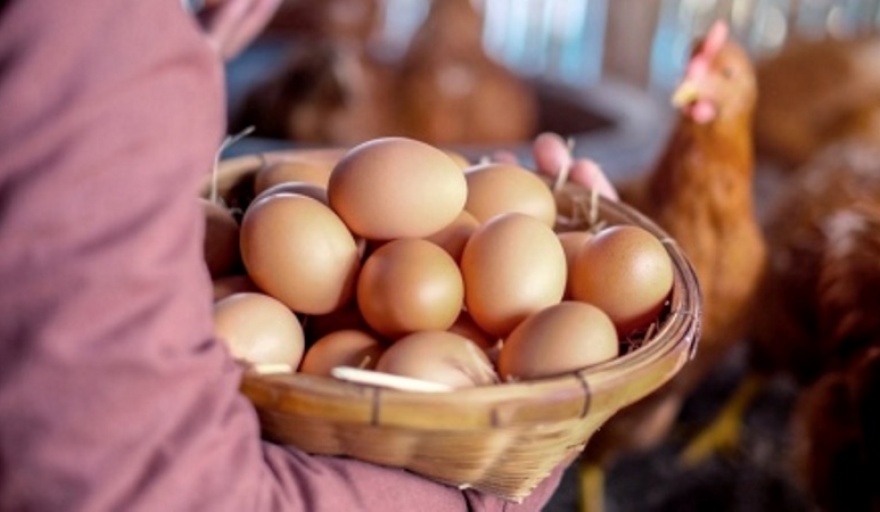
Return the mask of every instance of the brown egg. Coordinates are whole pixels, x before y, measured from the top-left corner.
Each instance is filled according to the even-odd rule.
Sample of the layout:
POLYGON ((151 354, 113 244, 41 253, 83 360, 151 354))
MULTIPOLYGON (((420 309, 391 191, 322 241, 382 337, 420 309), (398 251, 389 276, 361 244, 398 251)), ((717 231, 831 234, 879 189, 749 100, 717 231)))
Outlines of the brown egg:
POLYGON ((261 293, 237 293, 215 303, 213 311, 215 334, 227 344, 234 358, 256 365, 283 364, 295 369, 300 363, 304 347, 303 331, 295 314, 283 304, 277 300, 261 293))
POLYGON ((468 189, 468 194, 465 209, 469 212, 481 223, 485 222, 498 214, 513 212, 525 213, 538 219, 550 227, 554 226, 556 219, 556 203, 553 193, 544 181, 535 173, 517 165, 502 163, 485 163, 470 167, 465 173, 468 189))
POLYGON ((361 313, 369 325, 379 333, 393 339, 412 332, 426 330, 445 330, 452 325, 462 308, 464 292, 461 274, 457 265, 450 255, 438 246, 423 239, 399 239, 388 242, 380 247, 367 258, 357 282, 357 300, 361 313))
POLYGON ((280 193, 270 196, 251 204, 244 215, 241 228, 241 252, 248 274, 261 290, 277 298, 295 311, 308 314, 321 314, 328 313, 338 308, 351 298, 359 266, 358 248, 353 236, 334 212, 318 201, 301 195, 280 193))
POLYGON ((301 182, 310 183, 326 189, 333 166, 336 161, 326 161, 311 159, 293 159, 279 161, 259 169, 254 175, 254 194, 258 195, 276 185, 289 182, 301 182))
POLYGON ((471 341, 459 335, 445 331, 421 331, 401 338, 387 349, 380 358, 376 366, 377 371, 444 384, 456 388, 461 388, 492 384, 497 382, 497 376, 487 356, 471 341))
POLYGON ((247 292, 259 292, 259 289, 247 275, 228 275, 212 280, 213 290, 213 301, 216 302, 220 300, 236 293, 247 292))
POLYGON ((386 348, 378 339, 363 331, 357 330, 340 330, 329 334, 316 341, 306 352, 300 367, 300 372, 310 374, 330 377, 332 368, 339 366, 350 366, 367 369, 374 369, 379 358, 386 348))
POLYGON ((465 245, 470 236, 479 226, 479 222, 468 212, 463 210, 457 218, 451 223, 439 231, 425 238, 425 239, 434 243, 444 249, 457 262, 459 261, 465 245))
POLYGON ((459 316, 448 331, 462 336, 472 341, 486 353, 489 358, 494 364, 497 359, 501 344, 501 339, 491 335, 481 329, 466 311, 462 311, 459 316))
POLYGON ((199 198, 205 213, 205 228, 203 244, 204 250, 204 257, 210 276, 216 278, 233 274, 241 270, 241 259, 239 249, 239 225, 230 210, 218 204, 203 198, 199 198))
POLYGON ((661 242, 649 232, 636 226, 613 226, 600 231, 584 244, 576 257, 571 275, 573 299, 594 304, 607 313, 614 323, 620 336, 626 336, 646 327, 657 318, 672 288, 673 280, 672 263, 668 253, 661 242))
POLYGON ((371 140, 351 149, 333 169, 328 186, 329 203, 354 233, 370 239, 390 239, 431 235, 451 223, 462 211, 467 195, 467 185, 461 169, 445 152, 430 145, 407 138, 391 137, 371 140))
POLYGON ((569 299, 573 297, 572 289, 571 270, 573 267, 576 256, 580 249, 592 236, 591 232, 583 230, 577 231, 569 231, 558 233, 559 238, 566 256, 567 272, 568 275, 564 297, 565 299, 569 299))
POLYGON ((443 151, 463 170, 467 169, 471 164, 469 160, 461 153, 457 151, 447 149, 443 151))
POLYGON ((495 336, 504 337, 529 314, 559 302, 563 295, 566 282, 566 259, 560 240, 552 229, 534 217, 520 213, 507 213, 495 217, 478 228, 470 238, 462 254, 461 267, 465 285, 465 300, 468 311, 478 325, 495 336))
POLYGON ((313 198, 325 205, 329 205, 326 188, 320 186, 313 183, 298 181, 289 181, 274 185, 262 191, 253 201, 256 202, 268 196, 281 193, 298 194, 313 198))
POLYGON ((502 380, 529 380, 572 372, 617 357, 620 350, 616 330, 610 318, 600 309, 587 303, 572 301, 565 301, 532 314, 516 327, 504 341, 498 360, 498 370, 502 380))

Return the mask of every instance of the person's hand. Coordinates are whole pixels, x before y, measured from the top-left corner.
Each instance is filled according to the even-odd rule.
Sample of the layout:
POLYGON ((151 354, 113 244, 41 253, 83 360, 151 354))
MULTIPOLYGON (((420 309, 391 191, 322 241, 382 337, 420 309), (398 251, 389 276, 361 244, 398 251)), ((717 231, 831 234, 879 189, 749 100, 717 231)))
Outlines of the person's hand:
POLYGON ((209 43, 225 61, 237 55, 259 35, 274 15, 282 0, 202 0, 203 4, 197 16, 201 21, 209 43))
MULTIPOLYGON (((535 138, 532 148, 533 158, 537 171, 552 177, 557 176, 561 170, 568 170, 568 180, 597 191, 600 194, 610 199, 618 200, 618 193, 599 166, 594 161, 582 158, 574 159, 567 143, 562 137, 554 133, 545 132, 535 138)), ((510 153, 502 152, 495 155, 495 160, 516 163, 516 157, 510 153)))
POLYGON ((558 175, 560 171, 568 169, 568 179, 576 183, 595 190, 600 194, 610 199, 617 200, 618 196, 617 191, 596 162, 585 158, 573 159, 570 148, 565 140, 555 133, 542 133, 536 137, 533 143, 533 158, 538 171, 554 177, 558 175))

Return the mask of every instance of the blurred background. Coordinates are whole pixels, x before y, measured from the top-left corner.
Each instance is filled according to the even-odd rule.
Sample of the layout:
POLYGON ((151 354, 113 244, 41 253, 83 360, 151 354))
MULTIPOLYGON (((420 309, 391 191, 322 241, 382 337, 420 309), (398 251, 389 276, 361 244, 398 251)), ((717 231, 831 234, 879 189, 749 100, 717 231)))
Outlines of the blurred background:
POLYGON ((669 94, 682 73, 692 43, 716 18, 728 19, 734 34, 758 60, 772 57, 791 39, 845 38, 870 32, 877 25, 880 1, 870 0, 581 0, 407 0, 286 0, 263 38, 228 66, 230 130, 255 125, 257 140, 231 151, 246 152, 256 144, 272 146, 281 141, 298 145, 347 145, 375 136, 393 134, 408 135, 439 144, 464 148, 470 156, 478 156, 487 148, 519 146, 540 130, 553 130, 576 139, 575 152, 597 159, 610 174, 640 171, 658 151, 670 119, 669 94))
MULTIPOLYGON (((226 156, 292 147, 347 146, 382 135, 404 135, 456 149, 475 160, 503 147, 529 159, 529 140, 540 131, 552 130, 573 140, 575 155, 594 158, 614 180, 623 180, 649 170, 666 143, 676 117, 669 95, 683 74, 693 42, 717 19, 727 20, 734 38, 746 48, 755 65, 759 93, 753 132, 758 158, 755 189, 759 210, 769 208, 790 176, 843 134, 875 148, 880 142, 880 48, 874 34, 880 20, 880 0, 321 0, 286 0, 262 38, 227 66, 230 134, 254 126, 255 133, 226 150, 226 156)), ((692 467, 682 467, 676 458, 687 437, 714 415, 739 382, 748 365, 747 347, 737 347, 688 400, 667 440, 657 447, 624 455, 609 468, 606 484, 607 511, 812 511, 821 509, 793 476, 791 419, 804 384, 784 374, 773 378, 746 410, 739 445, 692 467)), ((578 510, 578 473, 574 464, 547 510, 551 512, 578 510)), ((880 163, 867 166, 880 172, 880 163)))

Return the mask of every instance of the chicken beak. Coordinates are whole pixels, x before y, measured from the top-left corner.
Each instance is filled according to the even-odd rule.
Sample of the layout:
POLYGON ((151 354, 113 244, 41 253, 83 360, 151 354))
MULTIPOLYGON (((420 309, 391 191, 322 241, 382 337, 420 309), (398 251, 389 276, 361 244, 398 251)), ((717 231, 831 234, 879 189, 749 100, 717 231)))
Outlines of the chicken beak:
POLYGON ((690 104, 698 100, 699 98, 699 89, 693 81, 689 80, 685 80, 677 87, 672 96, 672 103, 676 108, 680 108, 690 104))

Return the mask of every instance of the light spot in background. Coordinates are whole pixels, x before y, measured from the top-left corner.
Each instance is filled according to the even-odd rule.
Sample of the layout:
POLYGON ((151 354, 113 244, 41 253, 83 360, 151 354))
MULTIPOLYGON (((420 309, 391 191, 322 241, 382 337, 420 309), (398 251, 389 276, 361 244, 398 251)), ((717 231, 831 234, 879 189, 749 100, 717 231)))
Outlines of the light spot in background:
POLYGON ((714 2, 702 0, 681 0, 678 10, 679 23, 683 26, 692 26, 698 24, 703 24, 700 20, 709 17, 714 9, 714 2))
MULTIPOLYGON (((578 86, 595 84, 601 77, 603 58, 605 29, 608 0, 471 0, 472 4, 484 14, 483 46, 490 56, 526 76, 537 76, 578 86)), ((402 55, 407 43, 426 17, 431 3, 424 0, 385 0, 381 37, 391 55, 402 55)))
POLYGON ((782 46, 786 39, 788 31, 788 25, 785 13, 778 6, 768 6, 756 12, 753 29, 754 52, 761 54, 773 53, 782 46))
POLYGON ((856 244, 859 233, 866 229, 867 223, 864 216, 852 210, 842 210, 834 214, 826 221, 822 227, 826 235, 827 241, 826 248, 833 259, 843 259, 847 257, 855 251, 856 244))
POLYGON ((826 27, 828 33, 836 37, 843 37, 848 33, 848 28, 843 9, 839 6, 835 6, 830 12, 827 18, 826 27))

